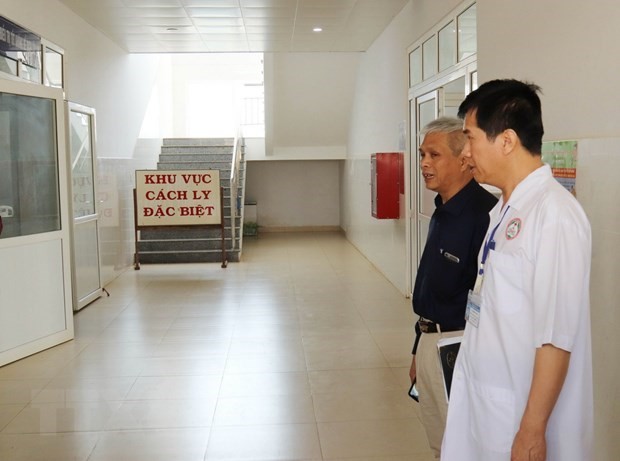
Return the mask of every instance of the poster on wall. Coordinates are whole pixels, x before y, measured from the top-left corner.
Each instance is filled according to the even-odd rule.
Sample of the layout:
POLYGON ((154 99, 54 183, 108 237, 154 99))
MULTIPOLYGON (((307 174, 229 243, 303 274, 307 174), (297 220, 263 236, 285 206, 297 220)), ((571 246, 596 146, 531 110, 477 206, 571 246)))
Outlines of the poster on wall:
POLYGON ((216 225, 221 223, 221 211, 219 170, 137 170, 136 175, 136 211, 138 227, 167 226, 216 225))
POLYGON ((578 145, 577 141, 552 141, 550 142, 543 142, 542 147, 542 158, 543 162, 550 165, 554 177, 570 192, 576 196, 575 183, 576 185, 576 174, 578 145))

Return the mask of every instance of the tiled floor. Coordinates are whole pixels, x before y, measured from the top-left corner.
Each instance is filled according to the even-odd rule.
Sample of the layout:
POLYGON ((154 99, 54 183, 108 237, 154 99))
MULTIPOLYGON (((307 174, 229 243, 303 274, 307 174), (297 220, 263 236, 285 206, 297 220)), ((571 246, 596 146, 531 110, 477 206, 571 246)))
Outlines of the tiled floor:
POLYGON ((407 395, 413 315, 409 303, 342 235, 334 233, 312 234, 267 234, 245 241, 243 261, 222 269, 218 264, 170 265, 143 265, 140 271, 129 270, 107 287, 112 296, 100 299, 74 316, 77 339, 0 369, 0 461, 132 461, 271 460, 428 461, 432 459, 414 402, 407 395))

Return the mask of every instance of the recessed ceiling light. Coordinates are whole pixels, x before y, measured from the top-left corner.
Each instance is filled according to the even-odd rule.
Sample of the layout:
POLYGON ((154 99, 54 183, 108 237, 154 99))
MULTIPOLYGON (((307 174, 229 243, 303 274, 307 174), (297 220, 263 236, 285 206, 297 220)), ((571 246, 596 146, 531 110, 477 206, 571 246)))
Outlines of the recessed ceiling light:
POLYGON ((321 32, 324 30, 320 27, 314 27, 313 30, 313 32, 321 32))

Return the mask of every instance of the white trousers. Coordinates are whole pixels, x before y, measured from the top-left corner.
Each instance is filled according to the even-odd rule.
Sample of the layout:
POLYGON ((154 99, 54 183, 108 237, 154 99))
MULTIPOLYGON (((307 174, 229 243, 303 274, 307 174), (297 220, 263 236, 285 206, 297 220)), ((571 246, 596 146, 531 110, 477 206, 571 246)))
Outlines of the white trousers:
POLYGON ((430 446, 436 459, 440 459, 440 451, 446 423, 448 405, 446 399, 437 346, 437 341, 441 338, 463 335, 461 331, 442 333, 422 333, 416 353, 416 374, 417 388, 419 393, 420 413, 430 446))

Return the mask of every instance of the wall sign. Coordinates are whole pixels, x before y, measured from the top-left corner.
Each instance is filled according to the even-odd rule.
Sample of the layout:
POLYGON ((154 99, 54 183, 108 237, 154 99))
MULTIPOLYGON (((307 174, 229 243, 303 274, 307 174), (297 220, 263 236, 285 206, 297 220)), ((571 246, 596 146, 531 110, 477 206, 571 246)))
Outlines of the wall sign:
POLYGON ((578 151, 578 144, 576 140, 570 140, 566 141, 557 141, 543 142, 542 147, 542 161, 550 165, 554 177, 559 182, 570 192, 574 195, 576 195, 577 155, 578 151))

